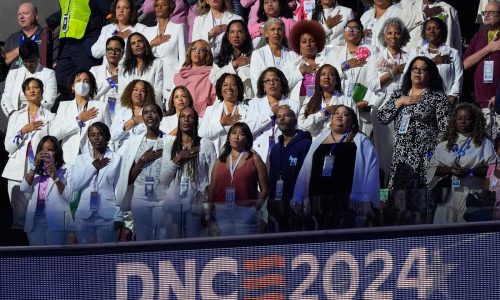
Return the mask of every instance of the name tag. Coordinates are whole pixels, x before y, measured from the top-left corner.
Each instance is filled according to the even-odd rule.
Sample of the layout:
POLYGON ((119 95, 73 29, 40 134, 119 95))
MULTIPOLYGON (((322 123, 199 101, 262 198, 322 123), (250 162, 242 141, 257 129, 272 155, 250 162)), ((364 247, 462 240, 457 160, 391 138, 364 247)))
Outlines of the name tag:
POLYGON ((411 118, 410 115, 406 114, 402 116, 401 122, 398 130, 398 134, 405 134, 409 131, 408 130, 410 119, 411 118))
POLYGON ((332 175, 335 157, 334 155, 328 155, 324 157, 324 160, 322 174, 323 177, 328 177, 332 175))
POLYGON ((459 188, 461 184, 460 179, 456 176, 452 176, 452 188, 459 188))
POLYGON ((347 94, 346 92, 347 97, 351 97, 353 96, 353 92, 355 84, 354 82, 349 82, 347 89, 347 94))
POLYGON ((151 176, 146 176, 145 179, 145 196, 152 197, 154 193, 154 180, 155 178, 151 176))
POLYGON ((181 179, 179 192, 179 196, 182 197, 187 197, 188 191, 189 186, 190 178, 189 176, 182 176, 181 179))
POLYGON ((114 115, 115 111, 116 103, 116 97, 114 96, 108 96, 107 102, 108 104, 108 109, 111 115, 114 115))
POLYGON ((226 207, 230 208, 234 208, 235 204, 235 188, 231 187, 227 187, 229 188, 226 188, 226 194, 225 201, 226 207))
POLYGON ((483 77, 483 82, 486 83, 492 83, 493 81, 494 63, 494 61, 486 61, 484 62, 483 77))
POLYGON ((275 200, 277 201, 281 201, 282 197, 283 187, 283 180, 279 179, 276 183, 275 196, 275 200))
POLYGON ((94 211, 94 210, 98 210, 100 203, 100 196, 98 192, 91 192, 90 199, 90 209, 94 211))

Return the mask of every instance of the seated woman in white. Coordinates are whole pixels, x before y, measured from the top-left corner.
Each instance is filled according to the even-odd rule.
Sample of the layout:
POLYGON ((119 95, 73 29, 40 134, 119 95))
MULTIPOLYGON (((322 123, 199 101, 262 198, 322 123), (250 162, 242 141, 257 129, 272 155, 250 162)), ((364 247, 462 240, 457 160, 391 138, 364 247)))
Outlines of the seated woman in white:
POLYGON ((77 240, 79 244, 98 243, 106 243, 115 242, 118 237, 118 232, 115 228, 114 223, 115 217, 119 211, 117 204, 115 191, 117 186, 119 176, 121 161, 121 157, 109 149, 108 144, 111 138, 109 129, 107 125, 101 122, 96 122, 89 126, 87 133, 92 149, 88 152, 80 154, 73 167, 70 177, 70 185, 74 192, 77 192, 80 197, 73 200, 78 201, 75 216, 75 225, 77 240))
POLYGON ((274 144, 278 142, 278 137, 281 133, 276 124, 276 115, 280 106, 287 105, 297 114, 299 110, 299 104, 297 100, 292 99, 288 99, 289 91, 288 83, 286 78, 282 71, 274 67, 271 67, 264 70, 257 82, 257 97, 249 101, 249 106, 246 119, 249 127, 253 135, 254 139, 253 145, 255 150, 265 162, 267 158, 269 150, 274 144))
POLYGON ((173 88, 173 81, 174 75, 181 67, 184 61, 187 38, 185 34, 186 30, 185 24, 179 24, 175 23, 170 19, 175 6, 172 0, 154 0, 154 8, 157 24, 152 27, 147 27, 144 34, 150 43, 152 49, 155 56, 161 59, 163 63, 163 99, 168 99, 173 88))
POLYGON ((142 109, 146 104, 155 103, 154 92, 153 88, 147 81, 136 79, 129 83, 124 92, 121 98, 120 107, 116 113, 111 128, 111 140, 116 148, 117 149, 122 145, 124 141, 132 135, 142 135, 146 130, 142 116, 142 109))
POLYGON ((184 86, 176 86, 173 90, 167 105, 167 111, 160 124, 160 130, 166 134, 171 137, 175 137, 177 133, 178 119, 181 110, 188 107, 193 107, 193 99, 188 89, 184 86))
POLYGON ((242 19, 240 16, 232 13, 231 8, 230 0, 201 0, 198 5, 198 15, 194 21, 192 33, 192 41, 202 39, 209 42, 211 50, 214 56, 217 56, 220 50, 223 35, 229 22, 236 19, 242 19))
POLYGON ((161 59, 155 57, 147 40, 141 33, 134 33, 129 36, 127 45, 126 46, 125 57, 121 62, 118 76, 118 80, 120 84, 118 90, 119 94, 122 95, 125 88, 133 79, 141 79, 150 83, 154 87, 156 103, 161 107, 163 107, 163 99, 162 95, 163 83, 163 69, 161 59))
POLYGON ((138 12, 134 1, 130 0, 114 0, 111 5, 112 23, 102 27, 100 35, 98 39, 91 48, 92 55, 96 58, 101 58, 105 56, 106 50, 106 40, 112 36, 118 36, 125 40, 133 33, 136 32, 143 33, 147 27, 144 25, 138 22, 138 12))
POLYGON ((236 122, 245 122, 248 106, 242 103, 243 99, 243 84, 238 75, 225 73, 219 79, 216 84, 216 93, 219 101, 208 107, 205 114, 207 116, 202 120, 199 132, 200 136, 214 142, 218 156, 226 141, 229 128, 236 122))
POLYGON ((45 136, 49 134, 50 127, 53 122, 54 116, 46 109, 41 106, 43 90, 43 84, 40 79, 32 78, 28 78, 23 82, 22 87, 28 102, 26 107, 13 113, 9 119, 4 143, 5 149, 9 154, 9 158, 1 176, 8 180, 8 193, 13 212, 13 228, 24 228, 27 200, 25 194, 20 192, 19 187, 22 180, 30 167, 33 165, 35 158, 34 154, 40 140, 45 136))
POLYGON ((90 147, 86 133, 89 126, 95 122, 103 122, 106 124, 111 124, 110 115, 105 103, 93 99, 97 91, 97 86, 94 76, 88 70, 78 69, 70 78, 69 83, 69 88, 75 96, 74 101, 64 101, 60 102, 56 116, 50 128, 50 133, 58 139, 62 141, 61 145, 63 149, 64 159, 65 163, 70 166, 73 164, 77 156, 81 153, 89 151, 90 147))
POLYGON ((69 203, 72 197, 72 192, 68 183, 68 173, 64 165, 62 149, 56 138, 52 136, 45 136, 41 140, 37 147, 35 161, 21 183, 20 190, 29 197, 29 201, 26 216, 26 221, 24 229, 27 234, 30 245, 63 245, 67 243, 69 233, 73 231, 73 220, 70 209, 69 203))

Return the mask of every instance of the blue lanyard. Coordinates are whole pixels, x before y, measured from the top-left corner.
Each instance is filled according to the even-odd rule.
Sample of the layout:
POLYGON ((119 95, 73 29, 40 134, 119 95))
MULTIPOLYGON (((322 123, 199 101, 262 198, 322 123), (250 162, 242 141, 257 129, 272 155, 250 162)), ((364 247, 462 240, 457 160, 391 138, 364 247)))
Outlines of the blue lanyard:
MULTIPOLYGON (((349 131, 345 133, 339 141, 339 142, 334 143, 331 148, 330 153, 331 156, 334 149, 335 149, 338 144, 343 142, 347 137, 350 133, 350 131, 349 131)), ((333 139, 333 134, 332 137, 333 139)))
MULTIPOLYGON (((19 40, 19 46, 21 46, 22 45, 24 40, 24 35, 25 37, 24 33, 21 32, 19 40)), ((38 39, 39 41, 39 35, 33 34, 31 38, 35 43, 38 39)))
POLYGON ((460 149, 457 152, 456 150, 457 155, 457 159, 459 159, 465 155, 465 150, 469 149, 471 147, 469 146, 472 140, 472 139, 470 136, 462 145, 460 149))

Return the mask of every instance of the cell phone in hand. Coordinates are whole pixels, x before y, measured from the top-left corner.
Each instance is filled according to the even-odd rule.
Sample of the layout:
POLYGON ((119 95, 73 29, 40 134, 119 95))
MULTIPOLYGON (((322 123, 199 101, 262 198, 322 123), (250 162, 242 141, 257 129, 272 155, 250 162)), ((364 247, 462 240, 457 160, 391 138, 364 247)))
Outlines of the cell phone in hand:
POLYGON ((51 151, 47 151, 46 155, 44 159, 44 172, 48 174, 48 167, 52 164, 54 163, 54 153, 51 151))

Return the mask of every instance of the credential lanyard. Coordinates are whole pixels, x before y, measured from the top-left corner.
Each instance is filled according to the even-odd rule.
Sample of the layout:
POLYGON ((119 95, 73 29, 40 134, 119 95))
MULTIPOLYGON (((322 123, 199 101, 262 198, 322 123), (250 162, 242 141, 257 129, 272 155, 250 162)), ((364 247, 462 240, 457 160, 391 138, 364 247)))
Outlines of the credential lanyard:
POLYGON ((456 161, 459 162, 462 156, 463 157, 465 154, 465 150, 468 149, 469 146, 472 140, 472 137, 469 137, 462 145, 460 149, 457 152, 457 154, 456 161))
POLYGON ((346 132, 339 141, 339 142, 334 143, 331 148, 330 153, 331 156, 333 152, 333 151, 339 143, 341 143, 346 139, 350 132, 351 131, 347 132, 346 132))
POLYGON ((229 169, 231 178, 231 186, 234 178, 234 174, 239 163, 242 157, 245 152, 246 151, 241 151, 239 155, 237 160, 236 161, 235 165, 233 167, 233 161, 231 153, 229 156, 230 156, 229 164, 230 163, 229 169))

